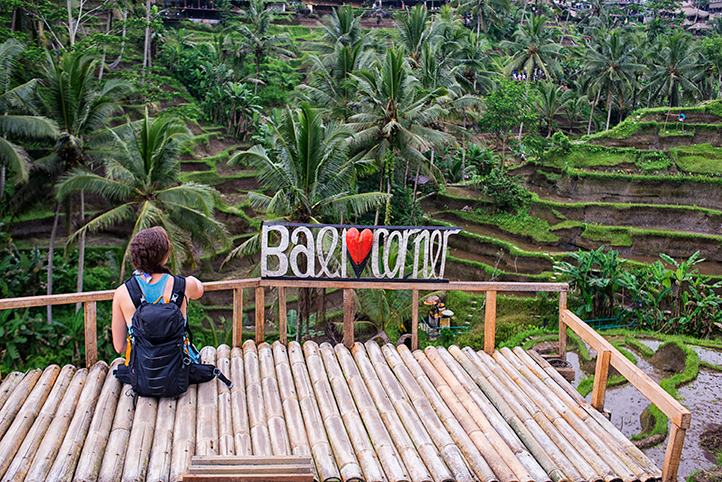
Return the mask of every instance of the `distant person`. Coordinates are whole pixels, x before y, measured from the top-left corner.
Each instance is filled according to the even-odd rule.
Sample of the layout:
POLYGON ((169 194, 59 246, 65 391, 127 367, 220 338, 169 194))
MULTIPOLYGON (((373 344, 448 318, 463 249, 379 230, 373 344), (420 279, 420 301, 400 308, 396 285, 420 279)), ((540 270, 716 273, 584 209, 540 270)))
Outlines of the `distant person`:
MULTIPOLYGON (((146 300, 150 303, 168 303, 172 298, 173 292, 174 278, 166 266, 171 250, 170 240, 166 231, 160 226, 139 231, 130 243, 130 255, 132 264, 135 269, 133 276, 137 282, 146 300)), ((127 347, 128 333, 136 308, 125 283, 115 290, 112 311, 112 325, 113 343, 115 350, 119 353, 126 353, 127 347)), ((185 279, 184 297, 180 305, 182 316, 187 319, 187 299, 199 299, 204 294, 204 286, 196 277, 190 276, 185 279)))

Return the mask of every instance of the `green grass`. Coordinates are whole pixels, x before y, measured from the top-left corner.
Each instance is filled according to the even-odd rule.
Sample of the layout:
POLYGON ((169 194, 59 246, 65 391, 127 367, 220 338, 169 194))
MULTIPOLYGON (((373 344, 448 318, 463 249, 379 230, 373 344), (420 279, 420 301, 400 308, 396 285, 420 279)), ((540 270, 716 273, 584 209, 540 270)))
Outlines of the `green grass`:
POLYGON ((630 230, 630 228, 602 226, 587 224, 582 234, 582 237, 593 241, 614 246, 632 246, 633 242, 630 230))
POLYGON ((600 146, 587 145, 583 144, 573 146, 568 153, 564 154, 558 152, 550 152, 549 161, 544 163, 559 167, 569 166, 577 168, 604 167, 616 166, 622 164, 635 164, 637 156, 637 150, 629 148, 608 148, 600 146))
POLYGON ((492 213, 487 211, 478 210, 474 212, 450 211, 466 221, 495 226, 511 234, 524 236, 532 238, 534 241, 542 243, 555 243, 560 239, 551 232, 549 223, 526 213, 514 214, 503 212, 492 213))
POLYGON ((716 176, 722 175, 722 148, 717 148, 713 147, 708 143, 682 147, 678 147, 671 150, 680 169, 688 172, 716 176))

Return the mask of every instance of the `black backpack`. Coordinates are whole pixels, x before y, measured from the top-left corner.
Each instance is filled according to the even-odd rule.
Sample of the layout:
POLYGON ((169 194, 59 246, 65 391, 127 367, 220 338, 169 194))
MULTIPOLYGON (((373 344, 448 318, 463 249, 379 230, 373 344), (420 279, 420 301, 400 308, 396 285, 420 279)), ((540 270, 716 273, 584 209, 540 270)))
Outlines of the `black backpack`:
POLYGON ((212 379, 216 376, 230 388, 232 384, 214 365, 198 363, 198 352, 192 344, 192 335, 180 309, 184 300, 186 282, 184 277, 173 276, 174 280, 171 299, 166 303, 153 303, 147 301, 135 276, 131 276, 124 283, 136 308, 129 331, 129 342, 130 352, 125 365, 120 365, 113 373, 120 382, 131 384, 135 395, 159 397, 174 397, 186 392, 190 383, 202 383, 212 379))

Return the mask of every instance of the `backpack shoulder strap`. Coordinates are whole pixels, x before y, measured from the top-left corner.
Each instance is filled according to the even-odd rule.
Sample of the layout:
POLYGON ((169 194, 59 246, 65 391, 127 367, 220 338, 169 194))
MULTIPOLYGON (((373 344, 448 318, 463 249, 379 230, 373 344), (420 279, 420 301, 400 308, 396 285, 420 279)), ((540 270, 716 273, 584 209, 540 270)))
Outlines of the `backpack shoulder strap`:
POLYGON ((144 295, 140 286, 137 279, 133 275, 124 281, 124 283, 129 293, 131 299, 136 309, 140 306, 141 303, 145 301, 144 295))
POLYGON ((173 276, 174 281, 173 286, 170 302, 174 303, 180 308, 182 305, 185 295, 186 281, 185 277, 179 276, 173 276))

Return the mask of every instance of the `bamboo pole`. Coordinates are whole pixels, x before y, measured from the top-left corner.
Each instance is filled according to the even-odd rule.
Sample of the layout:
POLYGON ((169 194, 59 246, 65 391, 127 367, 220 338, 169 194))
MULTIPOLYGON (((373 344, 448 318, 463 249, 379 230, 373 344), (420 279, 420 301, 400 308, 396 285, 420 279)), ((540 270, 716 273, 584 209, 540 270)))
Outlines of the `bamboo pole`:
POLYGON ((266 422, 266 416, 262 390, 260 379, 260 369, 258 356, 255 342, 250 340, 245 342, 243 346, 246 389, 249 418, 253 455, 259 455, 268 456, 272 455, 273 451, 271 444, 270 435, 266 422))
POLYGON ((412 333, 411 349, 416 351, 419 347, 418 334, 419 311, 419 294, 418 290, 412 290, 412 333))
POLYGON ((465 427, 468 434, 480 430, 494 450, 513 474, 513 479, 524 482, 531 482, 532 480, 527 470, 516 457, 514 452, 506 443, 473 400, 434 352, 425 350, 424 352, 416 351, 414 355, 424 371, 449 406, 465 427))
MULTIPOLYGON (((52 389, 29 431, 17 443, 21 443, 12 460, 8 460, 9 465, 4 470, 3 481, 23 481, 42 441, 71 382, 76 371, 75 367, 66 364, 57 376, 52 389)), ((8 447, 12 444, 1 443, 3 447, 8 447)))
MULTIPOLYGON (((197 395, 196 442, 196 447, 195 451, 196 455, 218 455, 219 445, 218 402, 218 390, 217 381, 215 378, 206 382, 198 384, 197 395)), ((214 363, 216 358, 216 351, 214 347, 207 346, 202 349, 200 354, 202 363, 214 363)))
POLYGON ((47 399, 52 389, 61 370, 58 365, 50 365, 44 371, 20 409, 17 415, 0 442, 0 479, 4 475, 23 441, 47 399))
POLYGON ((28 371, 12 392, 0 411, 0 440, 3 437, 35 385, 41 376, 43 370, 37 369, 28 371))
POLYGON ((16 371, 8 374, 5 378, 1 380, 0 387, 0 411, 11 394, 24 377, 24 373, 16 371))
POLYGON ((462 367, 442 346, 437 349, 433 350, 434 354, 450 373, 459 383, 462 390, 466 391, 471 398, 481 410, 484 415, 493 426, 506 443, 514 452, 517 458, 535 481, 548 481, 549 476, 532 455, 514 430, 505 421, 499 412, 462 367))
POLYGON ((258 345, 265 340, 265 291, 263 287, 257 287, 255 290, 255 340, 258 345))
POLYGON ((157 413, 155 423, 154 435, 148 465, 146 482, 168 482, 170 477, 172 452, 173 448, 173 430, 175 423, 175 417, 177 405, 177 398, 164 397, 158 400, 157 413))
POLYGON ((118 401, 122 384, 118 381, 112 372, 125 360, 118 358, 112 362, 105 379, 93 416, 73 478, 75 482, 93 481, 97 478, 109 437, 115 412, 118 405, 118 401))
POLYGON ((321 482, 340 481, 340 474, 322 421, 322 417, 316 400, 313 394, 313 389, 301 346, 296 342, 290 342, 288 346, 288 352, 291 369, 295 383, 306 434, 310 445, 316 471, 321 482))
POLYGON ((591 433, 579 417, 556 397, 550 397, 546 385, 537 378, 532 371, 516 358, 511 350, 504 348, 495 358, 505 372, 517 376, 515 380, 522 389, 539 408, 546 418, 553 423, 564 436, 595 470, 597 474, 606 480, 620 479, 631 480, 637 479, 632 470, 609 449, 608 443, 591 433), (511 361, 516 362, 516 367, 511 361))
POLYGON ((75 409, 72 420, 58 452, 56 458, 47 475, 47 480, 68 480, 72 478, 96 408, 99 397, 108 373, 108 365, 102 361, 97 363, 90 369, 75 409))
POLYGON ((88 369, 81 369, 76 371, 70 384, 57 408, 56 414, 37 450, 34 454, 28 454, 32 459, 24 480, 31 482, 41 482, 46 480, 48 472, 58 453, 61 444, 66 434, 74 412, 88 375, 88 369))
MULTIPOLYGON (((228 456, 236 455, 232 414, 231 392, 227 385, 219 380, 215 380, 218 388, 218 409, 219 431, 219 455, 228 456)), ((222 344, 217 348, 216 355, 216 366, 226 378, 231 379, 231 361, 230 359, 231 349, 228 345, 222 344)))
POLYGON ((364 476, 360 465, 355 453, 348 433, 345 428, 333 395, 320 355, 318 344, 308 341, 302 346, 310 378, 324 426, 329 435, 329 440, 334 453, 341 476, 344 481, 351 480, 363 480, 364 476))
POLYGON ((363 345, 358 343, 353 346, 352 352, 355 362, 382 419, 404 463, 412 481, 427 481, 432 480, 432 475, 414 445, 407 431, 384 389, 363 345))
POLYGON ((364 475, 365 480, 369 482, 379 482, 387 480, 368 433, 354 402, 352 394, 344 376, 334 350, 329 343, 324 343, 319 347, 328 380, 333 390, 333 396, 338 406, 339 412, 364 475))
MULTIPOLYGON (((304 427, 303 418, 298 398, 296 392, 288 354, 285 344, 275 341, 272 347, 274 357, 276 374, 278 381, 285 421, 288 431, 288 436, 291 449, 291 454, 295 456, 308 456, 312 458, 312 454, 307 435, 304 427)), ((319 476, 313 463, 311 465, 314 476, 314 480, 319 480, 319 476)))
POLYGON ((567 326, 564 320, 563 314, 567 307, 567 291, 563 291, 559 293, 559 357, 566 361, 567 345, 567 326))
POLYGON ((121 389, 121 393, 116 410, 108 442, 98 475, 98 482, 119 482, 121 478, 131 430, 135 413, 133 396, 131 395, 132 389, 130 385, 124 384, 121 389))
POLYGON ((189 385, 189 389, 178 398, 176 406, 176 413, 173 434, 173 440, 171 460, 170 479, 171 482, 177 482, 181 480, 183 475, 187 470, 195 453, 195 442, 197 421, 197 385, 189 385))
POLYGON ((242 345, 243 315, 243 288, 235 288, 233 291, 233 337, 232 342, 234 347, 238 347, 242 345))
POLYGON ((389 480, 401 482, 410 481, 408 473, 376 407, 370 393, 363 380, 350 351, 343 344, 337 344, 334 349, 340 366, 372 444, 375 449, 382 467, 389 480))
MULTIPOLYGON (((488 462, 479 450, 433 386, 410 351, 406 346, 398 346, 397 351, 405 367, 414 379, 415 386, 414 391, 418 387, 429 402, 451 436, 462 452, 479 479, 483 482, 495 482, 499 480, 507 480, 514 477, 510 470, 499 458, 478 429, 477 434, 486 442, 485 446, 488 450, 487 455, 492 461, 488 462), (508 475, 508 479, 501 479, 504 474, 508 475), (497 471, 503 475, 495 475, 497 471), (492 465, 496 466, 497 470, 493 469, 492 465)), ((412 383, 407 380, 402 382, 405 386, 412 383)), ((401 368, 392 365, 395 372, 401 368)))
POLYGON ((286 288, 279 285, 278 290, 279 316, 279 326, 280 336, 279 336, 281 344, 287 345, 288 341, 287 336, 287 315, 286 292, 286 288))
POLYGON ((154 397, 142 397, 138 396, 136 403, 136 411, 129 437, 122 475, 122 482, 135 482, 141 480, 145 480, 147 472, 155 429, 155 422, 157 417, 158 407, 158 399, 154 397))
POLYGON ((350 349, 354 343, 354 289, 343 289, 343 330, 344 328, 343 337, 343 344, 350 349))
POLYGON ((435 481, 451 481, 455 480, 464 481, 471 480, 472 477, 459 451, 453 453, 449 450, 449 446, 445 444, 439 447, 435 445, 433 440, 425 428, 424 423, 411 404, 402 386, 388 365, 378 344, 374 340, 366 343, 367 352, 369 357, 382 385, 389 397, 408 433, 435 481), (446 450, 442 453, 446 458, 439 455, 439 451, 443 446, 446 450))
POLYGON ((268 343, 263 343, 258 346, 258 352, 263 400, 267 423, 273 455, 278 456, 291 455, 291 450, 288 433, 286 426, 278 383, 276 376, 275 364, 271 347, 268 343))
MULTIPOLYGON (((470 472, 462 450, 458 447, 416 381, 412 374, 404 364, 396 349, 391 344, 385 344, 381 350, 388 365, 395 375, 399 384, 404 390, 429 435, 452 473, 455 480, 477 480, 470 472)), ((492 478, 494 473, 489 469, 492 478)))
POLYGON ((448 351, 464 369, 491 402, 543 469, 545 474, 533 474, 536 480, 551 478, 555 482, 565 481, 569 478, 560 468, 558 462, 552 459, 550 452, 552 448, 547 445, 542 446, 542 442, 537 439, 533 434, 541 432, 532 417, 524 406, 494 374, 482 363, 476 363, 474 350, 463 351, 456 346, 451 346, 448 351))
POLYGON ((495 346, 496 316, 496 291, 489 291, 486 293, 485 308, 484 342, 484 351, 490 354, 494 352, 495 346))
MULTIPOLYGON (((516 385, 511 378, 500 372, 498 365, 489 363, 489 359, 485 356, 486 364, 471 348, 467 347, 462 351, 476 366, 488 383, 484 384, 483 380, 475 379, 486 395, 489 390, 488 384, 492 385, 500 393, 509 407, 529 431, 538 444, 526 445, 545 469, 552 479, 556 481, 560 476, 555 470, 548 467, 548 462, 537 454, 537 448, 533 445, 541 445, 544 451, 566 479, 577 482, 584 480, 579 472, 562 451, 556 445, 543 428, 536 421, 533 416, 539 412, 538 408, 516 385)), ((508 415, 503 415, 508 419, 508 415)))
POLYGON ((597 354, 597 357, 593 389, 591 403, 594 408, 601 412, 604 410, 604 404, 611 357, 611 351, 607 350, 603 350, 597 354))
MULTIPOLYGON (((661 477, 661 472, 654 463, 640 450, 633 444, 607 419, 597 411, 581 396, 574 397, 560 384, 565 384, 569 388, 574 388, 555 371, 553 367, 543 368, 533 360, 529 353, 517 347, 513 351, 520 363, 526 365, 538 377, 543 381, 547 391, 547 395, 550 400, 557 399, 575 413, 585 423, 587 428, 598 437, 604 440, 606 445, 642 480, 657 479, 661 477)), ((579 395, 574 389, 573 394, 579 395)), ((548 363, 540 357, 541 361, 548 363)))
POLYGON ((231 374, 230 379, 233 384, 231 391, 231 408, 235 445, 235 454, 241 456, 248 456, 252 455, 252 449, 245 389, 245 380, 243 358, 243 353, 242 349, 238 347, 234 347, 231 352, 231 374))
POLYGON ((84 319, 85 341, 86 367, 89 368, 93 366, 98 361, 97 346, 97 312, 96 301, 88 301, 83 304, 84 308, 84 319))

